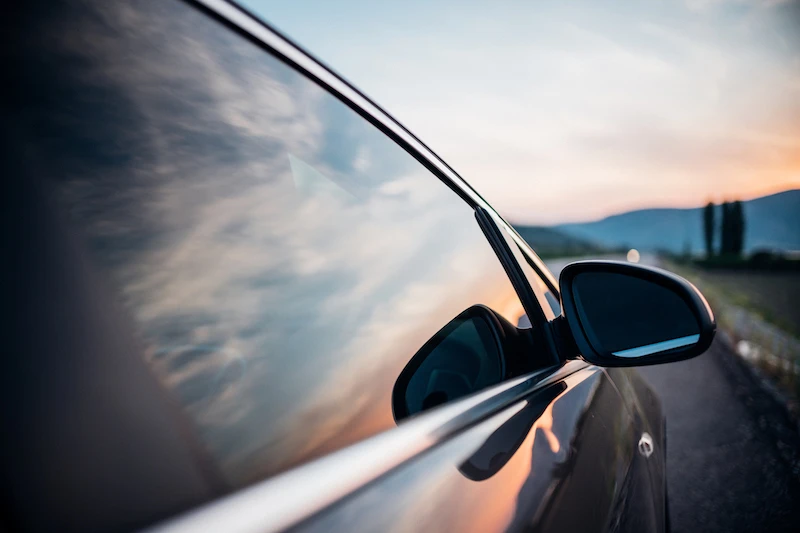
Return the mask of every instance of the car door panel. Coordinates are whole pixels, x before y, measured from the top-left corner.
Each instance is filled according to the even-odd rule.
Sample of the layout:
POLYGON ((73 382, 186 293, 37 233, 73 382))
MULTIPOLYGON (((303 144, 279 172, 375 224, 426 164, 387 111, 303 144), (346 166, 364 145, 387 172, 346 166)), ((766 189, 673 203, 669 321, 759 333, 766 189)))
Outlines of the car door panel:
POLYGON ((632 414, 637 433, 641 435, 650 435, 653 445, 653 452, 648 458, 637 456, 637 461, 643 464, 642 469, 647 471, 649 482, 647 493, 652 496, 652 514, 656 522, 660 524, 665 523, 666 517, 665 503, 666 499, 666 445, 665 420, 662 412, 660 400, 635 368, 610 368, 605 370, 616 386, 626 406, 632 414))
POLYGON ((641 488, 635 479, 627 481, 635 452, 632 418, 607 375, 599 368, 574 362, 580 369, 553 382, 545 381, 520 401, 516 401, 436 447, 416 457, 342 502, 301 525, 303 531, 357 530, 370 531, 604 531, 642 531, 620 518, 627 515, 637 500, 628 491, 641 488))

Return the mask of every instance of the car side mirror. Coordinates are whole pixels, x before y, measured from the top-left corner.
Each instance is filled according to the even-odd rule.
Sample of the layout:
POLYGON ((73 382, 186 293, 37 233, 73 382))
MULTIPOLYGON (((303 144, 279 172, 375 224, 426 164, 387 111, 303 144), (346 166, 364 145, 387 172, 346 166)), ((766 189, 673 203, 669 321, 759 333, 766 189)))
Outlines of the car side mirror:
POLYGON ((561 271, 560 280, 563 313, 578 353, 591 363, 602 366, 636 366, 664 363, 688 359, 706 351, 714 338, 716 325, 712 310, 698 289, 683 278, 663 270, 614 261, 582 261, 569 264, 561 271))
POLYGON ((408 417, 489 387, 530 370, 533 365, 531 360, 532 330, 518 329, 492 310, 482 305, 475 305, 462 312, 443 327, 417 351, 397 378, 392 393, 392 407, 394 418, 398 422, 408 417))

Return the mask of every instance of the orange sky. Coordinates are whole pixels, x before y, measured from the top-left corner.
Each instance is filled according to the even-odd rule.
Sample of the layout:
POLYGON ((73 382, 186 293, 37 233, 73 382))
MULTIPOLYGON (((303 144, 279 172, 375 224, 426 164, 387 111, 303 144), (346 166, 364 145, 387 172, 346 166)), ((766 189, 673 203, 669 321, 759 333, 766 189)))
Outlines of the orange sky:
POLYGON ((698 206, 711 199, 748 198, 800 186, 800 0, 643 0, 612 5, 592 0, 523 2, 504 0, 488 3, 467 3, 451 0, 364 4, 353 0, 332 3, 321 0, 244 0, 246 4, 359 86, 441 155, 511 221, 545 224, 592 219, 629 209, 658 206, 698 206))

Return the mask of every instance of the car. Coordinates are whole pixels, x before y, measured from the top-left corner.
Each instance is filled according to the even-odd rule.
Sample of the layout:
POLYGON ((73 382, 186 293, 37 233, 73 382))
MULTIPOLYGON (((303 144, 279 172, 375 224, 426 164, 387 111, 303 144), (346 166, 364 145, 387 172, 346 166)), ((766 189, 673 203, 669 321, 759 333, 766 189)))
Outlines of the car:
POLYGON ((2 22, 5 50, 3 239, 6 321, 2 390, 2 529, 12 531, 397 531, 664 531, 668 527, 665 419, 657 396, 632 367, 687 359, 707 350, 715 334, 714 316, 700 292, 685 280, 662 270, 621 262, 592 260, 568 264, 557 280, 519 234, 445 162, 363 93, 245 10, 224 0, 30 1, 9 8, 2 22))

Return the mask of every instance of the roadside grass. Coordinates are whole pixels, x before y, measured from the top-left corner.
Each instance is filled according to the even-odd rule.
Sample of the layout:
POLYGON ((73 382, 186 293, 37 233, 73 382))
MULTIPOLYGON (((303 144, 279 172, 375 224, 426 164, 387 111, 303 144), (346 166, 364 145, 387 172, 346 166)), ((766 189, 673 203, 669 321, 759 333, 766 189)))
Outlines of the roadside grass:
POLYGON ((776 312, 759 303, 752 295, 742 288, 734 288, 734 283, 721 283, 712 273, 682 263, 670 262, 665 266, 695 284, 703 292, 715 314, 719 329, 728 335, 740 356, 754 366, 774 384, 787 397, 789 410, 796 417, 800 416, 800 342, 797 338, 798 325, 777 316, 776 312))

